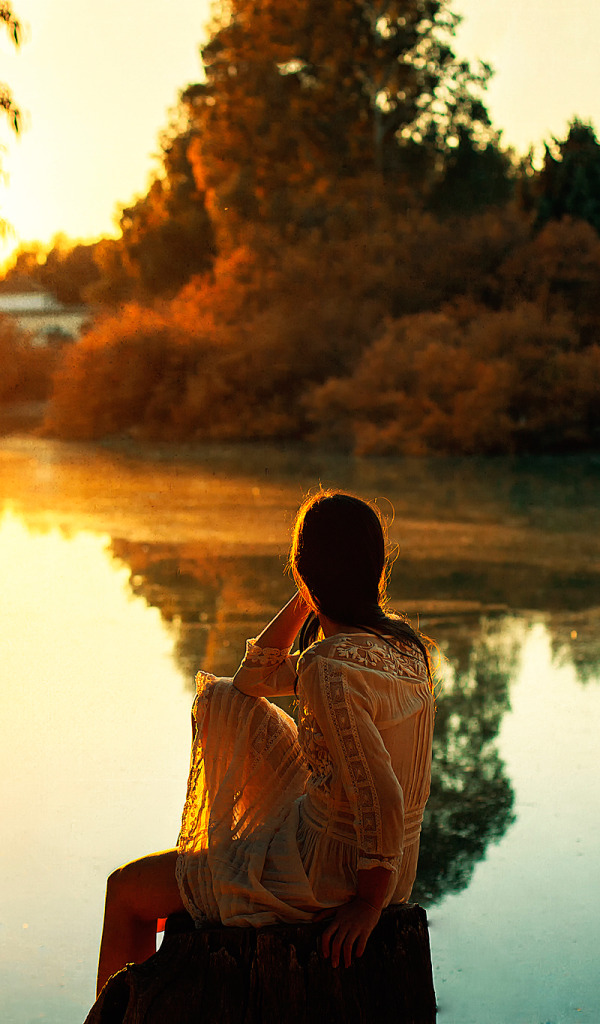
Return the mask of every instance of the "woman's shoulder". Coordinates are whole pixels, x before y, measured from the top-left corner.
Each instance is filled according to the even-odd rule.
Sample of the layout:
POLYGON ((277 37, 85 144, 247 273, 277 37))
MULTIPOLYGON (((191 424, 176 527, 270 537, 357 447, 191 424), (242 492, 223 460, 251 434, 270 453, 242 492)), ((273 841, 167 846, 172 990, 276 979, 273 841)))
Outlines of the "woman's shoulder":
POLYGON ((346 665, 349 670, 356 669, 380 672, 419 682, 428 681, 427 666, 422 653, 416 645, 410 642, 394 638, 389 640, 382 636, 365 632, 350 632, 336 634, 314 643, 300 657, 298 665, 299 672, 307 668, 318 658, 330 659, 346 665))

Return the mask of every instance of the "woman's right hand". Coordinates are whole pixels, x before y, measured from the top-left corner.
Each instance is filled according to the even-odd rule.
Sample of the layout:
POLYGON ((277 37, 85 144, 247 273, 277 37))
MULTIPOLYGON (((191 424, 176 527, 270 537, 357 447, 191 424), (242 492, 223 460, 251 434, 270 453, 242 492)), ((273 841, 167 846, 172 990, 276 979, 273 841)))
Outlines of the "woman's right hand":
MULTIPOLYGON (((324 958, 331 957, 331 967, 337 967, 342 958, 346 968, 350 966, 353 953, 357 958, 363 955, 369 937, 380 919, 381 912, 357 896, 351 901, 340 906, 334 912, 335 916, 322 934, 322 951, 324 958)), ((316 917, 317 921, 333 911, 326 911, 316 917)))

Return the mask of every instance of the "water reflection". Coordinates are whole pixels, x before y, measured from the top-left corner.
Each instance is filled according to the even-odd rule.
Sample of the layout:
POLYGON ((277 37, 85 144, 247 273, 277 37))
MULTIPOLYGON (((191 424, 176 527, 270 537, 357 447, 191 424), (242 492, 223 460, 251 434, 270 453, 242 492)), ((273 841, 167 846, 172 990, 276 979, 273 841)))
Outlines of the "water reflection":
POLYGON ((513 821, 514 793, 496 744, 502 719, 509 707, 509 686, 518 666, 520 649, 525 631, 524 623, 507 617, 490 620, 484 617, 469 628, 441 629, 440 642, 445 657, 442 689, 438 696, 434 739, 431 792, 425 815, 418 877, 413 898, 427 905, 437 902, 446 894, 459 892, 468 885, 476 863, 483 858, 489 843, 500 839, 513 821))
POLYGON ((593 607, 585 611, 566 615, 556 614, 550 616, 547 624, 550 636, 553 661, 557 666, 572 665, 579 683, 586 684, 600 679, 600 607, 593 607))
MULTIPOLYGON (((272 553, 224 552, 212 555, 210 545, 203 541, 174 544, 145 543, 120 537, 111 541, 111 549, 117 561, 129 569, 131 590, 158 609, 175 634, 177 654, 183 673, 192 680, 199 664, 218 674, 230 674, 236 668, 243 639, 260 628, 291 594, 291 583, 284 575, 285 549, 272 553)), ((395 563, 390 583, 391 605, 404 610, 437 636, 439 627, 446 629, 457 616, 471 620, 483 614, 507 612, 511 609, 531 609, 544 613, 558 664, 565 659, 572 661, 582 682, 597 675, 600 667, 600 606, 600 583, 593 565, 587 578, 581 573, 572 575, 552 566, 542 572, 539 567, 487 562, 483 551, 481 564, 461 564, 460 555, 446 561, 425 557, 415 559, 405 554, 395 563)), ((462 658, 467 671, 468 649, 459 651, 455 635, 453 657, 462 658)))
POLYGON ((284 558, 278 555, 210 554, 205 544, 169 545, 148 545, 120 539, 112 542, 111 549, 118 563, 128 566, 131 590, 159 610, 165 621, 171 625, 175 638, 175 654, 191 689, 196 671, 201 667, 218 675, 232 675, 239 663, 246 639, 260 630, 290 595, 293 587, 283 573, 284 558))
MULTIPOLYGON (((547 952, 547 979, 565 956, 565 929, 578 907, 571 929, 571 969, 582 981, 593 976, 593 967, 578 967, 582 948, 596 950, 598 913, 594 882, 600 851, 595 789, 588 784, 596 771, 600 665, 600 544, 597 528, 600 480, 592 461, 512 466, 500 462, 363 464, 252 453, 242 462, 220 451, 199 464, 148 462, 80 451, 63 460, 54 446, 40 462, 27 444, 0 463, 0 505, 9 501, 15 511, 0 520, 0 565, 3 630, 0 666, 4 704, 1 786, 3 811, 13 843, 2 850, 10 891, 2 900, 3 952, 0 1017, 8 1022, 41 1017, 57 1024, 76 1024, 90 1005, 104 880, 115 863, 174 842, 183 798, 189 750, 189 707, 194 673, 200 665, 219 674, 232 674, 247 638, 259 629, 291 592, 283 571, 290 518, 304 488, 318 479, 369 495, 387 494, 397 508, 391 537, 402 549, 391 580, 391 600, 438 640, 445 659, 435 738, 434 773, 415 897, 432 906, 433 954, 457 968, 456 934, 473 936, 473 976, 489 982, 477 959, 482 920, 500 890, 505 906, 518 893, 519 927, 534 955, 539 934, 552 935, 553 901, 563 897, 561 932, 547 952), (549 880, 541 879, 533 852, 541 850, 549 880)), ((490 923, 489 949, 509 959, 513 933, 497 940, 506 920, 490 923)), ((499 1009, 494 1024, 517 1019, 516 1012, 499 1009)), ((522 1001, 538 965, 536 959, 519 991, 522 1001)), ((448 1021, 472 1021, 464 1004, 448 1021)), ((504 1007, 506 991, 493 998, 504 1007)))

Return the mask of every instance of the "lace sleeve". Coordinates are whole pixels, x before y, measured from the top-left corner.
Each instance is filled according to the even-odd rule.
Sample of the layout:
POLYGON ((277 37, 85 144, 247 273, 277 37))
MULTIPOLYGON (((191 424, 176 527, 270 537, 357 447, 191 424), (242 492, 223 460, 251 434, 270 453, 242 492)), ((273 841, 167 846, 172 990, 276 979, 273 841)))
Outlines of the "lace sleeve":
POLYGON ((270 697, 294 694, 295 689, 297 656, 289 655, 289 649, 263 648, 259 646, 254 638, 246 641, 246 653, 234 678, 234 684, 238 690, 249 695, 270 697))
POLYGON ((301 674, 302 689, 312 707, 352 810, 359 851, 359 869, 382 866, 392 871, 398 867, 404 844, 404 800, 402 790, 381 735, 374 722, 367 688, 360 678, 360 670, 334 659, 317 656, 303 659, 301 674))
POLYGON ((242 664, 250 668, 261 667, 272 667, 281 664, 287 657, 291 648, 278 649, 276 648, 260 647, 257 643, 255 638, 246 640, 246 652, 242 664))

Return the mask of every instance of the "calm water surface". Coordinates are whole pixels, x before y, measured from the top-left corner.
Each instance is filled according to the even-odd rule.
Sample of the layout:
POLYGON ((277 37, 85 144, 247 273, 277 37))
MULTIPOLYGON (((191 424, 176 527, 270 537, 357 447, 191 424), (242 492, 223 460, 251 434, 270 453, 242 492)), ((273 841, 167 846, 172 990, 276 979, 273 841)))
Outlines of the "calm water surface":
POLYGON ((439 641, 442 656, 432 784, 415 897, 427 907, 441 1024, 556 1024, 600 1021, 598 954, 600 935, 600 793, 597 783, 600 712, 600 464, 591 459, 519 462, 466 460, 357 462, 292 451, 222 449, 175 456, 160 449, 145 458, 19 438, 0 443, 0 556, 2 737, 0 782, 4 827, 0 916, 0 1022, 80 1024, 91 1005, 106 874, 120 861, 175 844, 187 775, 193 673, 199 665, 221 674, 234 671, 246 636, 259 629, 291 591, 282 572, 291 517, 305 489, 317 482, 350 488, 397 511, 389 535, 400 548, 391 583, 393 601, 439 641))

